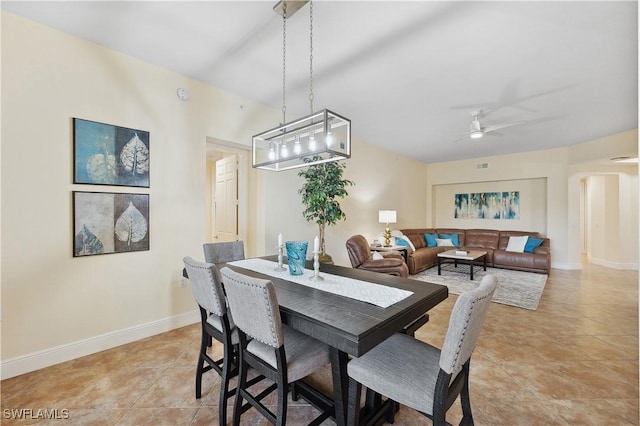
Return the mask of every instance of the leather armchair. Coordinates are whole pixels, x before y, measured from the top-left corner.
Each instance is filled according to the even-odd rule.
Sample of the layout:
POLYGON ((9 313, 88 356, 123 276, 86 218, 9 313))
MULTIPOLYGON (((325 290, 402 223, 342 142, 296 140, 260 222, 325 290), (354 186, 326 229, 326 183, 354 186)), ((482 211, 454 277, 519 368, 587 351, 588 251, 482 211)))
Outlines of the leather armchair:
POLYGON ((402 255, 398 251, 382 252, 383 259, 373 259, 371 255, 369 244, 364 236, 360 235, 356 235, 349 238, 346 243, 348 255, 353 268, 356 268, 403 277, 404 278, 408 277, 408 268, 402 255))

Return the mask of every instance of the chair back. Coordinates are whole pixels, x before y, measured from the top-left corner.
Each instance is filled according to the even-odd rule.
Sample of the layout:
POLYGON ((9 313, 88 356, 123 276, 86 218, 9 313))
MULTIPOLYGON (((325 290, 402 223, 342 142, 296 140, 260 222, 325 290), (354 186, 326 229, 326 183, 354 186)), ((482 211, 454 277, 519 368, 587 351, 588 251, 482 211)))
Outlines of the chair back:
POLYGON ((371 254, 369 244, 364 236, 360 235, 355 235, 346 240, 346 246, 349 258, 353 268, 358 268, 362 263, 371 258, 371 254))
POLYGON ((464 293, 459 296, 452 310, 449 325, 441 351, 439 366, 444 372, 455 377, 469 359, 475 347, 490 303, 498 281, 494 275, 490 274, 484 277, 476 289, 464 293))
POLYGON ((203 246, 205 261, 214 264, 230 262, 232 261, 245 259, 244 248, 243 241, 235 241, 231 242, 205 243, 203 246))
POLYGON ((274 284, 270 281, 252 277, 238 273, 227 267, 223 267, 220 271, 225 288, 230 309, 237 327, 250 337, 275 348, 279 348, 284 342, 281 319, 274 284))
POLYGON ((183 262, 188 275, 194 297, 199 306, 220 317, 227 313, 224 293, 221 284, 220 274, 214 264, 198 262, 190 257, 184 257, 183 262))

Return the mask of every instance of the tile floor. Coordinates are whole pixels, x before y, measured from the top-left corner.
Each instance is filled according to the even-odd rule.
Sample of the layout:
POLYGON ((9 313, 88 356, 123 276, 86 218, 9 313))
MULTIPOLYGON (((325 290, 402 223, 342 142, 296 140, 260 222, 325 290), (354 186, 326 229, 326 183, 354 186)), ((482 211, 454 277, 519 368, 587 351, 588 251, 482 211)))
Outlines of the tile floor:
MULTIPOLYGON (((639 425, 638 346, 638 273, 634 271, 619 271, 591 265, 580 271, 553 270, 548 281, 538 310, 532 311, 496 304, 491 305, 478 346, 471 362, 471 397, 476 425, 639 425)), ((116 348, 6 380, 1 382, 2 425, 46 424, 121 425, 211 425, 217 422, 218 377, 213 372, 205 375, 202 399, 194 398, 194 368, 199 342, 199 325, 192 325, 116 348), (7 420, 5 409, 58 409, 60 417, 68 410, 69 420, 7 420)), ((417 337, 440 347, 455 295, 430 312, 431 321, 418 331, 417 337)), ((290 404, 288 425, 306 425, 315 410, 302 402, 290 404)), ((431 421, 406 408, 400 408, 395 425, 430 425, 431 421)), ((267 423, 253 410, 243 415, 243 425, 261 425, 267 423)), ((329 370, 323 370, 313 379, 330 388, 329 370)), ((460 418, 459 403, 449 411, 448 421, 457 424, 460 418)), ((220 352, 216 344, 211 351, 220 352)))

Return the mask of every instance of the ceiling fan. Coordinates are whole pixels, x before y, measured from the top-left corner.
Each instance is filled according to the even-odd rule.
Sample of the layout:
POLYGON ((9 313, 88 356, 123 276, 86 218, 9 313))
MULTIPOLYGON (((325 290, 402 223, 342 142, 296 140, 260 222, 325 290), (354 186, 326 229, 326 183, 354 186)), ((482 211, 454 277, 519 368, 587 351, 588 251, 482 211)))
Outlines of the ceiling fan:
POLYGON ((472 120, 470 125, 470 129, 468 133, 469 137, 473 139, 478 139, 489 133, 494 133, 500 135, 495 131, 505 128, 523 124, 526 122, 524 121, 520 121, 489 125, 486 125, 480 122, 480 117, 483 115, 481 110, 472 113, 472 120))

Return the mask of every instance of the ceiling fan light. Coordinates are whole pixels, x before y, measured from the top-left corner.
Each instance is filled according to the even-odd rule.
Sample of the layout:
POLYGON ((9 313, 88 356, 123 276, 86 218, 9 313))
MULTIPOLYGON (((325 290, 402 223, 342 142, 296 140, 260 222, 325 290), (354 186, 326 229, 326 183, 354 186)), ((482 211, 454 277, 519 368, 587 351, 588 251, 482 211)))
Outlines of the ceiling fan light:
POLYGON ((480 131, 473 131, 470 133, 470 137, 473 139, 478 139, 482 137, 483 135, 484 134, 480 131))

